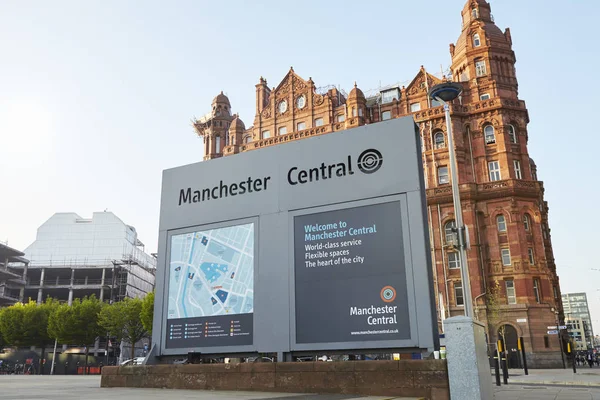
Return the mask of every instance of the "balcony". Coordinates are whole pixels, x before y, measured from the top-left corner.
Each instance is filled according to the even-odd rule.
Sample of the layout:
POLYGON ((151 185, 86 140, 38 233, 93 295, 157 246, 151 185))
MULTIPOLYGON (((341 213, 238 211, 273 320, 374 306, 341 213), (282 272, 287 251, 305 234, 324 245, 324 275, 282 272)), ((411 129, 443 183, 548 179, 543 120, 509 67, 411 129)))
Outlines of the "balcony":
MULTIPOLYGON (((513 179, 505 180, 477 184, 473 183, 461 184, 459 186, 461 200, 479 200, 494 199, 515 196, 538 199, 543 191, 543 183, 539 181, 529 181, 513 179)), ((448 184, 443 186, 427 189, 426 192, 428 204, 435 204, 452 202, 452 188, 448 184)))

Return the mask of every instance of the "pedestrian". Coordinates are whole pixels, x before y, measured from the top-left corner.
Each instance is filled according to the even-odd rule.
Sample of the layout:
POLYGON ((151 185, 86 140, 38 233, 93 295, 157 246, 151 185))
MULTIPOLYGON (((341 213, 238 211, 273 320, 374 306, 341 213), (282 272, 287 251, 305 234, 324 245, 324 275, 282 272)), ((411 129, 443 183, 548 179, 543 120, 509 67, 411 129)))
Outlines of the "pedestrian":
POLYGON ((594 361, 593 356, 591 352, 590 351, 587 355, 587 359, 589 367, 591 368, 593 367, 593 363, 594 361))

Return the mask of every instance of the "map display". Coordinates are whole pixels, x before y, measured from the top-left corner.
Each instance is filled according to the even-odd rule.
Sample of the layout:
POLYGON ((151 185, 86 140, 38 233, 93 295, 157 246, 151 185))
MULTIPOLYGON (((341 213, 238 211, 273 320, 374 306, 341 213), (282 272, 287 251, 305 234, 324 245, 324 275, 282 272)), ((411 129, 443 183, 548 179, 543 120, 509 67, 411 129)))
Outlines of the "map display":
POLYGON ((174 347, 195 345, 199 346, 236 345, 252 342, 252 317, 254 301, 254 223, 187 233, 172 236, 169 266, 167 343, 174 347))

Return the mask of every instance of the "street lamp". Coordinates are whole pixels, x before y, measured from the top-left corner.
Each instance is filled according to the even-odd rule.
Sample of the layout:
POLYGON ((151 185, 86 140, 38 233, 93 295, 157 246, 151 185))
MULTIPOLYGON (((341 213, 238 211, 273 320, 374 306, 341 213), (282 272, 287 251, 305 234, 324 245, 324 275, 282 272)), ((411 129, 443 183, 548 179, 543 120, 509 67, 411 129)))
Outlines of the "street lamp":
POLYGON ((462 91, 462 84, 451 82, 445 82, 440 84, 433 86, 428 93, 429 97, 443 104, 444 108, 448 137, 450 172, 456 227, 458 234, 458 249, 461 271, 461 278, 463 283, 464 301, 464 308, 465 316, 473 318, 473 309, 471 291, 466 249, 466 230, 463 221, 462 210, 459 191, 455 149, 454 147, 450 112, 449 103, 458 97, 462 91))

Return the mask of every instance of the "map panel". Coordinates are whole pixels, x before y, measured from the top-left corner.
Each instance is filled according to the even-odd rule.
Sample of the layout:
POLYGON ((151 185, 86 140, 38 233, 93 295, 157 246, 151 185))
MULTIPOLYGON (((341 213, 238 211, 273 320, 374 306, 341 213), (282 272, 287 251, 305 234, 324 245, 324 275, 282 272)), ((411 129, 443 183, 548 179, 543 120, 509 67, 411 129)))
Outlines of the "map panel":
POLYGON ((254 223, 187 233, 172 236, 168 293, 168 341, 174 346, 178 341, 181 346, 190 346, 189 340, 206 339, 201 345, 224 345, 217 338, 224 338, 232 344, 240 344, 239 339, 251 341, 254 288, 254 223), (234 316, 239 316, 233 319, 223 318, 207 318, 205 317, 234 316))

